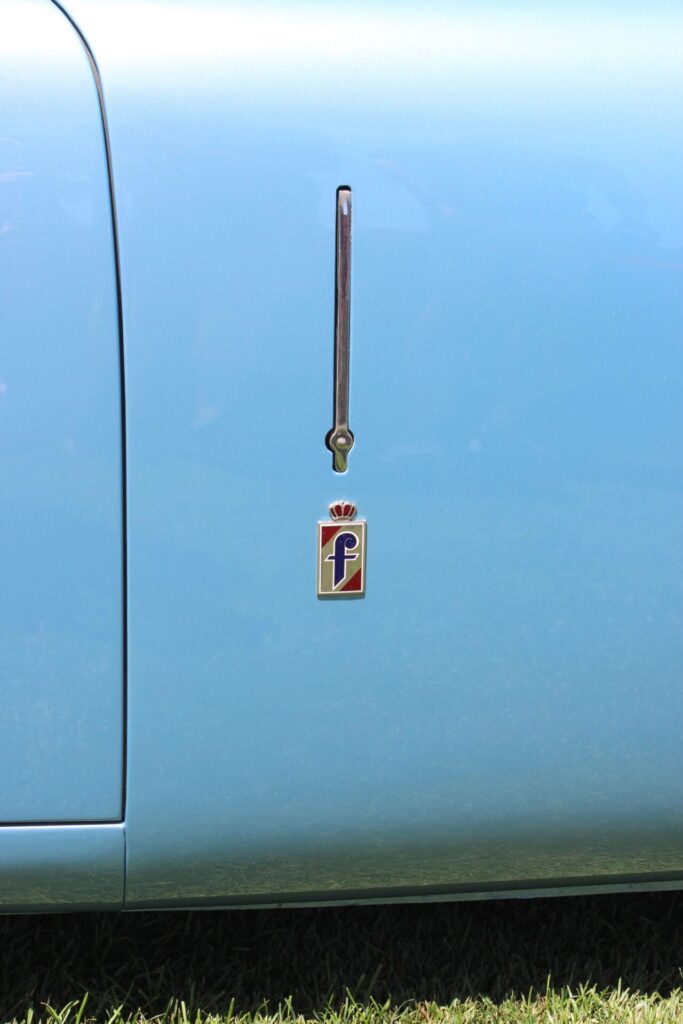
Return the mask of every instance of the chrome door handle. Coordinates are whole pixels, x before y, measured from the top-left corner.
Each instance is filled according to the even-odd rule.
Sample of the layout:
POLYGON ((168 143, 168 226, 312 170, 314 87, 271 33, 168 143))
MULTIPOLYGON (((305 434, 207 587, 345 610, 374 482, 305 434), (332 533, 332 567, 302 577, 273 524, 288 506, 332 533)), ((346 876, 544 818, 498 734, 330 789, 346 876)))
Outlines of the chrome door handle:
POLYGON ((349 427, 350 340, 350 286, 352 207, 351 189, 345 185, 337 189, 336 222, 336 275, 335 298, 334 369, 334 425, 326 437, 326 445, 333 454, 333 464, 336 472, 345 472, 348 464, 348 455, 354 444, 354 436, 349 427))

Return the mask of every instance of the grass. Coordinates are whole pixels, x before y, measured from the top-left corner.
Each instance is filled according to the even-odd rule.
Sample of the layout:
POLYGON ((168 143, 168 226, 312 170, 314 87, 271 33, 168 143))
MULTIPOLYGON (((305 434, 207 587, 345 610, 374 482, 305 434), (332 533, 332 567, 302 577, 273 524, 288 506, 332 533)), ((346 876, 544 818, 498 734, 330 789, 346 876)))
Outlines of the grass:
POLYGON ((503 1024, 509 1022, 683 1022, 683 895, 663 893, 490 903, 296 910, 0 918, 0 1020, 65 1024, 144 1022, 190 1024, 231 1020, 243 1024, 314 1021, 329 1024, 503 1024))

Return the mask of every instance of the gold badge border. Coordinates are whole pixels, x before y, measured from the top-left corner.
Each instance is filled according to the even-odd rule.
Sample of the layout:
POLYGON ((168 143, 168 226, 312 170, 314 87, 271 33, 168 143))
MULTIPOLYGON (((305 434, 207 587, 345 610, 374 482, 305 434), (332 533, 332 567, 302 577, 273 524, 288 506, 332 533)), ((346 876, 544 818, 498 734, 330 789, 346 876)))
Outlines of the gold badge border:
POLYGON ((346 524, 342 521, 329 519, 325 521, 317 521, 317 549, 316 553, 317 571, 317 597, 322 600, 331 599, 345 599, 364 598, 366 591, 367 534, 367 521, 363 519, 350 520, 346 525, 361 526, 363 536, 361 565, 362 577, 362 590, 348 593, 341 591, 331 592, 327 591, 321 592, 321 573, 322 569, 321 558, 321 530, 323 526, 336 525, 342 526, 346 524))

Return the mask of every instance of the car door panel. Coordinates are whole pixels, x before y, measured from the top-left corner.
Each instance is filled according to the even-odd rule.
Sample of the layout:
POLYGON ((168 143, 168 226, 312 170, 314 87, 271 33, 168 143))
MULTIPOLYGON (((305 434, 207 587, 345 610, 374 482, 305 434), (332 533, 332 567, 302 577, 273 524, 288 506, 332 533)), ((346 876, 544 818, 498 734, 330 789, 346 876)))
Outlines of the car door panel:
POLYGON ((0 535, 2 539, 0 650, 1 703, 0 708, 0 823, 75 822, 121 819, 123 792, 123 528, 121 402, 116 276, 108 170, 96 83, 83 43, 62 13, 48 0, 1 0, 0 7, 0 307, 2 346, 0 357, 0 535))
POLYGON ((144 906, 433 892, 680 876, 683 866, 681 718, 681 438, 680 172, 681 17, 672 7, 503 5, 175 4, 160 17, 155 5, 74 0, 69 6, 95 50, 104 82, 118 200, 127 367, 129 543, 129 676, 128 905, 144 906), (323 437, 331 425, 336 188, 353 189, 351 426, 356 437, 347 475, 334 474, 323 437), (315 526, 337 497, 353 500, 368 523, 367 592, 362 601, 316 599, 315 526))

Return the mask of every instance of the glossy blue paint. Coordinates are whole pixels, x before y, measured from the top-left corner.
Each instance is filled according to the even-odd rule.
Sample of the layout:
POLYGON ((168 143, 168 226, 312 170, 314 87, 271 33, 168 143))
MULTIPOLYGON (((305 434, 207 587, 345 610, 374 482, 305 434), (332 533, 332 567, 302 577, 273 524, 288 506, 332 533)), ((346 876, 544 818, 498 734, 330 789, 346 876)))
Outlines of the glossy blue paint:
MULTIPOLYGON (((122 600, 122 495, 119 361, 116 286, 107 169, 96 86, 83 46, 65 17, 47 0, 0 0, 0 449, 2 570, 0 574, 0 822, 79 821, 122 817, 123 725, 122 600)), ((11 833, 0 829, 0 859, 10 856, 5 847, 11 833)))
POLYGON ((0 832, 0 908, 3 913, 34 911, 117 909, 122 906, 125 856, 125 838, 123 825, 101 825, 80 825, 1 827, 0 832))
POLYGON ((682 624, 681 306, 683 125, 680 5, 481 3, 252 4, 69 0, 102 70, 118 192, 129 420, 129 768, 127 905, 188 904, 475 889, 679 876, 683 869, 682 624), (354 225, 351 425, 357 438, 346 477, 334 475, 322 441, 331 421, 335 188, 353 186, 354 225), (368 522, 367 598, 359 602, 319 602, 315 596, 315 523, 337 497, 352 499, 368 522))

